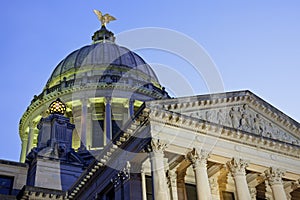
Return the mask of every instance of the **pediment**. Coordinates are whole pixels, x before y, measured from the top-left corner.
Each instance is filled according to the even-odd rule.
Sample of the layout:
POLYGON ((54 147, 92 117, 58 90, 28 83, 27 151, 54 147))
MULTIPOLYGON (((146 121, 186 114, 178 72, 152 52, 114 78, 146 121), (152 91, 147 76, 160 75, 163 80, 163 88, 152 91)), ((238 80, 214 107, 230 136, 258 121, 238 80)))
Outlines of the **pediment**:
POLYGON ((207 95, 203 95, 192 97, 186 97, 164 101, 159 105, 163 108, 176 113, 207 121, 224 126, 247 132, 266 138, 297 145, 300 145, 300 127, 299 123, 289 117, 271 105, 261 99, 249 91, 238 91, 240 92, 235 92, 207 95))

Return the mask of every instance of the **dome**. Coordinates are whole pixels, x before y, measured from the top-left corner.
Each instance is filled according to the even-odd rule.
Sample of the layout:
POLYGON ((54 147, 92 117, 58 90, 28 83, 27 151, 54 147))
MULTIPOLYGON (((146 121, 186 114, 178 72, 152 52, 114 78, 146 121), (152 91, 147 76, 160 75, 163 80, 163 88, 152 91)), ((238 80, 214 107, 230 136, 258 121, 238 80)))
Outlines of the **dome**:
POLYGON ((22 148, 21 159, 23 162, 29 150, 37 145, 37 140, 39 131, 36 127, 40 120, 48 115, 47 110, 52 114, 65 114, 75 126, 73 137, 73 148, 77 149, 83 145, 89 149, 98 150, 103 148, 106 143, 106 138, 111 139, 120 129, 140 108, 144 102, 154 100, 170 98, 168 94, 160 84, 157 77, 152 69, 140 56, 126 48, 118 45, 114 42, 115 38, 113 33, 103 26, 100 30, 96 31, 92 37, 94 43, 82 47, 74 51, 64 58, 54 69, 43 90, 39 95, 35 95, 22 117, 20 121, 19 128, 20 136, 24 145, 22 148), (81 134, 84 135, 81 139, 81 134))
POLYGON ((125 72, 132 71, 136 79, 141 79, 146 82, 150 82, 157 85, 159 82, 157 77, 152 69, 140 56, 126 48, 118 45, 113 42, 108 41, 104 42, 100 42, 93 44, 85 46, 73 52, 60 62, 54 70, 52 74, 47 82, 48 88, 62 81, 72 75, 73 77, 81 71, 88 71, 85 69, 89 68, 93 70, 99 70, 103 72, 102 76, 110 72, 109 67, 114 67, 115 70, 125 72))

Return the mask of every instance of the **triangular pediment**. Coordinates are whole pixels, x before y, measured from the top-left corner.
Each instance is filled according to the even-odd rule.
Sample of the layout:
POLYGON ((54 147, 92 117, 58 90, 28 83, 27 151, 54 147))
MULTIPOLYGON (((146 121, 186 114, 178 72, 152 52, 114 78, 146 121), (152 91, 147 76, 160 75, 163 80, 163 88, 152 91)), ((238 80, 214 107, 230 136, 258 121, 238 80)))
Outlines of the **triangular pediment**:
POLYGON ((183 115, 203 120, 227 127, 232 128, 257 135, 265 138, 297 145, 300 145, 300 124, 283 113, 268 103, 249 91, 240 91, 236 92, 232 92, 216 94, 204 95, 189 97, 185 97, 167 100, 154 101, 150 103, 153 106, 157 106, 163 109, 183 115))

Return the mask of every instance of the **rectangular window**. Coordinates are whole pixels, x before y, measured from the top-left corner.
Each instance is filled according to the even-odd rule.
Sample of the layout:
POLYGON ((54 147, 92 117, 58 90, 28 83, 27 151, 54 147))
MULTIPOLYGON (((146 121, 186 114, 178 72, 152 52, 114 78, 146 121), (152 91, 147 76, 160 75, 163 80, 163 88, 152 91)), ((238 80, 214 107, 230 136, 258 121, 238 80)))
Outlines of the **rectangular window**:
POLYGON ((187 199, 192 200, 197 200, 197 196, 196 185, 191 184, 187 184, 186 182, 185 186, 186 186, 187 199))
POLYGON ((104 145, 104 137, 103 133, 104 127, 104 120, 93 120, 92 123, 92 148, 99 147, 103 147, 104 145))
POLYGON ((112 138, 114 138, 121 129, 122 127, 122 120, 112 120, 112 138))
POLYGON ((222 192, 223 200, 235 200, 234 195, 234 194, 235 193, 231 192, 224 191, 222 192))
POLYGON ((149 176, 144 177, 146 178, 146 192, 147 200, 152 200, 152 178, 149 176))
POLYGON ((13 185, 14 177, 4 176, 0 176, 0 194, 10 195, 11 194, 13 185))

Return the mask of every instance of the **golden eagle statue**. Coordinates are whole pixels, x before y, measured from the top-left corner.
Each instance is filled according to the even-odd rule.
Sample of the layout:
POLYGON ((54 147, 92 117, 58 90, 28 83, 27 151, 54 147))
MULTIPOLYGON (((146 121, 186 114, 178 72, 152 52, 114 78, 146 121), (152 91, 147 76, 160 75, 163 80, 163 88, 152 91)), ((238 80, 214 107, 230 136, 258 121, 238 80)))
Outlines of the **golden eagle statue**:
POLYGON ((100 21, 102 26, 106 26, 106 24, 107 24, 111 21, 116 20, 116 18, 108 14, 106 14, 102 15, 101 11, 97 10, 94 10, 94 12, 97 16, 99 20, 100 21))

